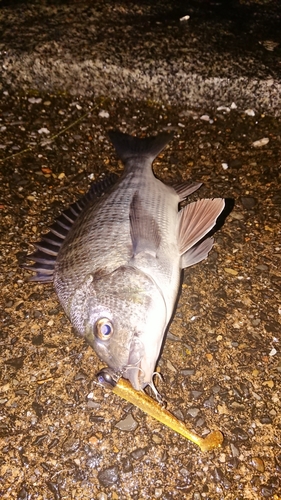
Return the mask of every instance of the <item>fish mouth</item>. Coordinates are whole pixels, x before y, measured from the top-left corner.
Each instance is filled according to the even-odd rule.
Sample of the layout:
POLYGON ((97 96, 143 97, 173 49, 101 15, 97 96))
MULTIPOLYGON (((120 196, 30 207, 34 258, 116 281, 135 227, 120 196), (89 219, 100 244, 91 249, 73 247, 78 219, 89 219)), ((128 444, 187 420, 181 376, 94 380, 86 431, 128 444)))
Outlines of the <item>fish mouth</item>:
POLYGON ((145 382, 147 375, 142 367, 142 362, 144 358, 145 352, 143 344, 137 336, 132 339, 128 361, 128 364, 124 367, 123 376, 129 380, 133 387, 137 390, 141 390, 150 382, 145 382))
POLYGON ((126 367, 126 369, 123 374, 123 376, 129 380, 134 389, 138 390, 138 391, 143 389, 148 383, 149 382, 145 383, 144 380, 144 376, 143 371, 140 365, 141 364, 140 362, 138 366, 130 366, 126 367))

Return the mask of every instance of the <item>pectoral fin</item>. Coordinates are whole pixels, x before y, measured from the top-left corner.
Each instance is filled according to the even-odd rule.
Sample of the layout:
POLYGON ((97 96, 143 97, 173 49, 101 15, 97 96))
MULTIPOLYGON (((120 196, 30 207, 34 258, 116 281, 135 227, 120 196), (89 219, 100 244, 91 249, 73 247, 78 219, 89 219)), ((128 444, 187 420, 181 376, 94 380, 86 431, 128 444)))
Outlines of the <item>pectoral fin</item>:
POLYGON ((188 205, 181 210, 178 215, 179 219, 179 239, 178 241, 179 251, 182 256, 185 253, 200 241, 215 225, 217 219, 225 207, 225 200, 220 198, 215 199, 205 199, 197 201, 188 205))

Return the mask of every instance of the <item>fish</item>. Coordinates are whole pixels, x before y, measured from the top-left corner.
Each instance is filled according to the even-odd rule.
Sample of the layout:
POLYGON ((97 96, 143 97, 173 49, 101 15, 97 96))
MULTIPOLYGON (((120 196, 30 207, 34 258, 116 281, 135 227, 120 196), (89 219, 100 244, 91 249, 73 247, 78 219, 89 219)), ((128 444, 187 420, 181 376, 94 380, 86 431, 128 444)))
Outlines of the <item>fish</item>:
POLYGON ((187 428, 183 421, 178 420, 176 417, 160 404, 144 392, 135 390, 127 380, 117 376, 114 372, 107 368, 100 371, 97 375, 98 383, 105 388, 111 389, 113 393, 129 402, 140 409, 147 414, 200 447, 201 451, 206 452, 221 447, 224 440, 223 434, 218 430, 212 430, 205 438, 201 437, 187 428))
POLYGON ((123 161, 124 169, 120 178, 113 174, 92 186, 86 196, 71 205, 50 228, 49 232, 35 246, 35 252, 27 257, 34 262, 23 266, 37 273, 31 279, 42 283, 52 281, 62 307, 77 333, 93 348, 101 360, 113 371, 129 381, 135 390, 140 390, 149 385, 156 391, 153 381, 156 366, 167 330, 177 303, 183 269, 198 263, 207 257, 214 243, 212 231, 225 208, 224 198, 200 199, 182 207, 182 203, 192 193, 200 187, 202 183, 186 181, 166 185, 153 174, 152 163, 173 137, 170 133, 164 132, 156 136, 141 138, 117 131, 110 131, 109 136, 118 156, 123 161))

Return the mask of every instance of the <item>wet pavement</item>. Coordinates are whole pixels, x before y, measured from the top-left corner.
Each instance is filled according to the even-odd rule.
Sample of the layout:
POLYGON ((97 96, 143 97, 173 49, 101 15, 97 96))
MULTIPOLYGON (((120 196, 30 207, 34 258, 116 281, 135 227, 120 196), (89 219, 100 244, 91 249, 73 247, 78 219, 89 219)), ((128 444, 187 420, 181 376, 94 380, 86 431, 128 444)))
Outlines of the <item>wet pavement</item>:
MULTIPOLYGON (((186 498, 194 500, 207 499, 281 499, 280 342, 281 303, 280 298, 280 205, 281 123, 274 106, 258 111, 250 94, 239 101, 238 88, 235 101, 206 99, 190 104, 187 98, 170 103, 168 99, 144 99, 144 89, 138 95, 118 95, 114 82, 96 92, 74 93, 63 85, 46 92, 41 80, 27 72, 25 81, 3 79, 0 106, 1 189, 0 196, 1 238, 1 297, 0 466, 0 492, 3 499, 56 499, 130 500, 186 498), (28 282, 28 273, 18 267, 32 249, 30 242, 37 241, 63 208, 85 193, 93 180, 102 178, 108 172, 121 173, 122 167, 105 134, 109 128, 119 128, 129 133, 144 135, 172 129, 176 137, 154 164, 155 173, 163 182, 171 183, 190 178, 205 184, 190 198, 223 196, 235 199, 235 208, 215 237, 216 243, 207 260, 185 271, 180 299, 159 363, 164 380, 158 387, 170 411, 203 437, 212 429, 220 429, 226 438, 221 449, 206 453, 95 383, 97 371, 103 366, 91 348, 76 337, 59 304, 52 285, 40 285, 28 282)), ((74 6, 61 3, 57 10, 49 3, 25 4, 17 2, 14 10, 20 24, 35 6, 39 16, 42 5, 52 14, 54 25, 61 10, 74 6)), ((278 83, 277 61, 278 46, 268 55, 267 73, 274 82, 266 95, 275 104, 275 88, 278 83)), ((18 37, 9 42, 10 50, 22 50, 18 37)), ((263 45, 248 48, 256 52, 258 62, 263 45)), ((61 16, 67 28, 74 18, 61 16)), ((120 16, 126 4, 117 3, 120 16)), ((260 40, 270 40, 268 32, 260 40)), ((86 3, 78 2, 83 10, 86 3)))

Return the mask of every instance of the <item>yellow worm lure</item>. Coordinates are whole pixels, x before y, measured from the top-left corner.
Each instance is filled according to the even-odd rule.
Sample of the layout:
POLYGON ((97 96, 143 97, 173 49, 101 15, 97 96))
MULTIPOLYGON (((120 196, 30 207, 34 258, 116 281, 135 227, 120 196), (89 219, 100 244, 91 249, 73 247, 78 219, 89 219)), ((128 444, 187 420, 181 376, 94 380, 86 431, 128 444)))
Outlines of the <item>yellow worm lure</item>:
POLYGON ((142 391, 135 390, 129 382, 122 378, 118 378, 109 368, 105 368, 99 372, 97 376, 100 384, 107 388, 111 389, 113 393, 124 399, 139 408, 144 412, 189 440, 198 445, 203 452, 212 450, 221 446, 223 441, 223 434, 219 431, 211 431, 204 439, 188 429, 187 428, 184 423, 178 419, 152 398, 142 391))

